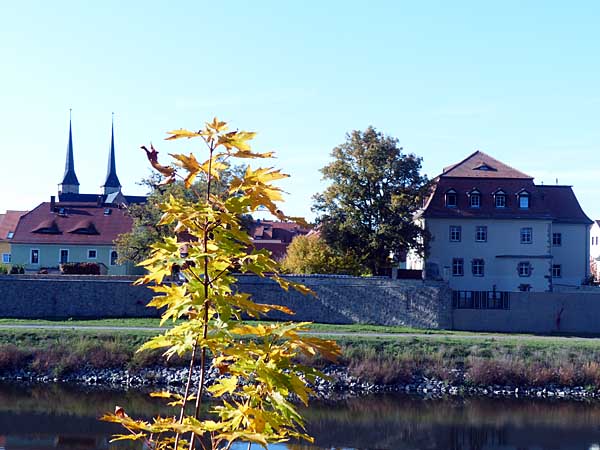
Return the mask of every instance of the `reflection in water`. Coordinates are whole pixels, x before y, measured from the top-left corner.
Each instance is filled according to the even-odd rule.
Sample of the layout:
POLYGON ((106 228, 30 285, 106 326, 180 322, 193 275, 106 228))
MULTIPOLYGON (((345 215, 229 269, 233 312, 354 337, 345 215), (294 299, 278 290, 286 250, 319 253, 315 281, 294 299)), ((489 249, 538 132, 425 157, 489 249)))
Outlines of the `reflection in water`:
MULTIPOLYGON (((429 450, 582 450, 600 450, 600 404, 562 401, 543 401, 508 399, 464 399, 428 400, 411 396, 374 396, 333 403, 314 403, 304 413, 308 422, 308 432, 315 437, 315 446, 289 443, 271 446, 272 450, 366 449, 429 450)), ((142 449, 138 444, 110 444, 110 435, 122 431, 117 425, 100 422, 96 419, 105 412, 113 410, 115 404, 123 405, 131 415, 142 416, 173 414, 173 410, 162 407, 162 403, 151 399, 144 393, 131 391, 123 392, 68 388, 55 385, 20 387, 12 385, 0 385, 0 450, 41 450, 142 449)), ((247 449, 247 445, 238 445, 235 450, 247 449)))

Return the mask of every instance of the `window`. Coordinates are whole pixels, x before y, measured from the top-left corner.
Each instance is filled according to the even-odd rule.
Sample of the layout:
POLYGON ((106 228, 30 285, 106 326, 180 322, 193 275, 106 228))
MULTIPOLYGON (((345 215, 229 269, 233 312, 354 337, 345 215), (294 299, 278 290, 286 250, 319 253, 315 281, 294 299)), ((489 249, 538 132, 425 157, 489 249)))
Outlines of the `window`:
POLYGON ((450 226, 449 229, 449 240, 452 242, 460 242, 461 240, 461 227, 459 226, 450 226))
POLYGON ((7 234, 7 239, 12 239, 14 237, 14 233, 13 231, 9 231, 7 234))
POLYGON ((473 190, 469 195, 469 204, 471 208, 479 208, 481 205, 481 195, 479 191, 477 190, 473 190))
POLYGON ((457 207, 457 195, 455 190, 451 189, 446 192, 445 197, 445 201, 446 207, 457 207))
POLYGON ((552 277, 555 278, 560 278, 562 275, 562 268, 560 264, 553 264, 552 267, 552 277))
POLYGON ((69 262, 69 250, 67 249, 60 249, 59 254, 59 262, 60 264, 64 264, 69 262))
POLYGON ((552 245, 555 246, 561 246, 562 244, 562 234, 560 233, 553 233, 552 236, 552 245))
POLYGON ((117 265, 118 254, 117 251, 113 250, 110 253, 110 265, 112 266, 117 265))
POLYGON ((520 233, 520 242, 523 244, 531 244, 532 242, 532 228, 528 227, 524 227, 526 228, 521 228, 520 233))
POLYGON ((34 265, 38 265, 39 263, 39 255, 40 257, 39 249, 31 249, 30 254, 30 264, 34 265))
POLYGON ((476 233, 475 240, 478 242, 486 242, 487 240, 487 226, 477 226, 476 229, 476 233))
POLYGON ((95 249, 88 249, 88 259, 96 259, 97 257, 97 250, 95 249))
POLYGON ((531 274, 531 264, 528 262, 519 262, 518 265, 517 269, 519 277, 529 277, 531 274))
POLYGON ((498 191, 495 195, 495 207, 498 208, 505 208, 506 206, 506 194, 502 191, 498 191))
POLYGON ((464 274, 464 260, 461 258, 453 258, 452 261, 452 275, 455 276, 463 276, 464 274))
POLYGON ((518 194, 519 205, 519 208, 524 209, 528 209, 529 207, 529 195, 530 194, 525 191, 524 191, 518 194))
POLYGON ((473 259, 472 262, 472 272, 473 276, 484 276, 484 260, 482 259, 473 259))
POLYGON ((5 264, 9 264, 11 261, 11 254, 9 253, 3 253, 2 256, 2 263, 5 264))

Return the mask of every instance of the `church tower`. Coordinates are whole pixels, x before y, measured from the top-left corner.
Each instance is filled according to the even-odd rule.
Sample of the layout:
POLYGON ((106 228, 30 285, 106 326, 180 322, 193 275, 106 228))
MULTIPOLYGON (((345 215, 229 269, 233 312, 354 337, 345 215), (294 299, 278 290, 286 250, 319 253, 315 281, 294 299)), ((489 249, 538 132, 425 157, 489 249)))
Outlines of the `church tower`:
POLYGON ((66 194, 70 193, 77 194, 79 193, 79 186, 80 184, 75 173, 74 164, 73 148, 72 133, 71 118, 70 116, 69 125, 69 133, 65 169, 63 179, 59 186, 59 194, 66 194))
POLYGON ((117 176, 116 171, 115 155, 114 140, 114 112, 113 114, 113 122, 111 128, 111 139, 108 162, 107 173, 106 179, 103 186, 104 190, 104 195, 108 195, 114 193, 121 192, 121 185, 117 176))

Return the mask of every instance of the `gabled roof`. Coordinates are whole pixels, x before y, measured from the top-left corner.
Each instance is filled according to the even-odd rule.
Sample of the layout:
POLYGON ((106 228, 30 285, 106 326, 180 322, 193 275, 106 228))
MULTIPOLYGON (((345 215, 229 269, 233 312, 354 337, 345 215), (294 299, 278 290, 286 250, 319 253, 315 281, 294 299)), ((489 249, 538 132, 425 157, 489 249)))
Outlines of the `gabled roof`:
POLYGON ((14 232, 17 226, 20 217, 27 213, 27 211, 21 211, 9 210, 4 214, 0 214, 0 241, 4 241, 9 239, 8 236, 10 232, 14 232))
POLYGON ((21 218, 11 241, 14 244, 108 245, 112 245, 115 240, 119 235, 130 231, 132 227, 132 219, 127 215, 126 210, 111 206, 101 205, 99 206, 95 203, 82 203, 62 202, 56 203, 52 211, 50 202, 44 202, 21 218))
POLYGON ((509 166, 478 150, 460 162, 445 168, 440 177, 450 178, 498 178, 521 179, 532 179, 534 178, 509 166))

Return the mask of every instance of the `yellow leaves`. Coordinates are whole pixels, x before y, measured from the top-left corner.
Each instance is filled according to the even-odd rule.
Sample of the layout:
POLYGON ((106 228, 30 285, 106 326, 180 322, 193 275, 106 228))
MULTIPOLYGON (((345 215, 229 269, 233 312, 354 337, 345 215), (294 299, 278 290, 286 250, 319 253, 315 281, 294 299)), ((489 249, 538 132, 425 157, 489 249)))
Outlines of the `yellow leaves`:
POLYGON ((185 187, 188 188, 191 186, 197 174, 201 169, 200 165, 193 154, 186 156, 182 154, 169 154, 178 161, 177 164, 183 168, 188 171, 188 176, 184 179, 185 187))
POLYGON ((238 385, 238 376, 230 376, 232 377, 222 379, 213 385, 208 388, 208 391, 212 393, 216 397, 220 397, 226 394, 230 394, 234 392, 238 385))
MULTIPOLYGON (((248 142, 254 138, 256 134, 255 132, 233 131, 219 136, 218 141, 217 141, 219 145, 222 145, 228 150, 236 149, 240 151, 237 153, 250 153, 251 148, 248 142)), ((234 154, 233 156, 239 156, 234 154)))
POLYGON ((164 140, 174 140, 184 138, 190 139, 191 138, 199 137, 203 135, 201 132, 195 132, 184 129, 177 129, 179 130, 168 131, 167 134, 171 135, 164 140))
POLYGON ((219 133, 227 130, 228 128, 227 124, 226 122, 220 121, 215 117, 214 117, 212 122, 206 122, 206 125, 207 129, 213 130, 214 132, 219 133))

